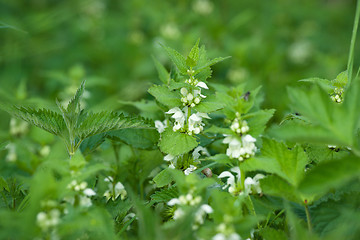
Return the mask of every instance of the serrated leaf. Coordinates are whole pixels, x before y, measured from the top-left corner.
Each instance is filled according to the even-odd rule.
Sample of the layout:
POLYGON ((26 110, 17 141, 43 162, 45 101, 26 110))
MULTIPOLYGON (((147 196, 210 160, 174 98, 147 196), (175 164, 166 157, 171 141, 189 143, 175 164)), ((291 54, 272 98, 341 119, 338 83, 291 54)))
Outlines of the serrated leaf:
POLYGON ((225 60, 231 57, 229 56, 227 57, 219 57, 211 60, 205 63, 204 65, 198 66, 195 68, 195 74, 197 74, 203 70, 209 67, 210 67, 215 64, 225 60))
POLYGON ((154 177, 153 180, 159 188, 167 185, 173 181, 173 176, 171 172, 167 170, 169 169, 167 168, 163 170, 154 177))
POLYGON ((134 147, 140 149, 154 149, 157 145, 157 143, 159 139, 159 133, 155 130, 157 129, 122 129, 120 130, 112 131, 107 134, 107 137, 112 138, 110 139, 121 141, 134 147))
POLYGON ((262 110, 244 115, 244 118, 247 122, 250 129, 249 134, 254 137, 256 138, 264 132, 266 125, 266 124, 274 114, 275 110, 273 109, 269 109, 267 110, 262 110))
POLYGON ((121 113, 111 112, 101 112, 97 113, 85 113, 81 116, 81 120, 79 124, 76 128, 76 136, 81 139, 84 139, 94 135, 106 132, 123 129, 130 128, 150 128, 152 127, 150 123, 139 117, 128 117, 121 113))
POLYGON ((3 191, 4 188, 7 192, 10 192, 10 189, 8 184, 3 177, 0 177, 0 192, 3 191))
POLYGON ((219 127, 215 125, 211 125, 211 127, 210 127, 204 131, 205 133, 209 132, 210 133, 222 134, 226 134, 230 135, 234 133, 233 132, 230 128, 225 128, 219 127))
POLYGON ((170 108, 176 107, 182 105, 180 94, 179 92, 171 91, 165 86, 154 85, 148 89, 148 92, 155 97, 157 101, 166 106, 170 108))
POLYGON ((198 39, 196 43, 191 50, 187 57, 186 62, 189 67, 195 67, 199 59, 199 43, 200 39, 198 39))
POLYGON ((153 58, 155 65, 156 68, 158 73, 159 79, 165 84, 169 84, 170 79, 170 75, 163 65, 157 60, 154 58, 153 58))
POLYGON ((98 134, 90 137, 86 139, 81 143, 80 148, 81 151, 84 156, 85 156, 93 152, 94 151, 105 141, 106 137, 106 133, 102 133, 104 134, 98 134))
POLYGON ((153 201, 157 203, 163 202, 167 202, 174 198, 177 198, 179 195, 177 188, 178 187, 172 186, 171 187, 163 189, 159 190, 161 191, 156 191, 155 193, 150 196, 152 200, 153 201))
POLYGON ((163 47, 166 51, 172 61, 176 66, 181 73, 185 75, 186 73, 187 75, 187 70, 188 70, 185 58, 179 53, 175 50, 169 47, 163 46, 163 47))
POLYGON ((80 111, 80 101, 85 89, 85 81, 83 81, 80 86, 77 90, 74 96, 69 102, 66 110, 68 113, 73 112, 80 111))
POLYGON ((331 81, 334 87, 340 88, 344 88, 347 84, 348 80, 348 71, 346 71, 348 70, 344 71, 337 75, 336 79, 335 79, 331 81))
POLYGON ((195 148, 198 144, 198 143, 194 137, 187 134, 186 133, 176 132, 169 128, 167 128, 161 135, 161 139, 159 143, 160 150, 166 154, 170 154, 174 156, 177 156, 182 154, 187 153, 195 148))
POLYGON ((44 109, 40 109, 36 110, 36 109, 29 107, 13 106, 8 109, 9 113, 15 117, 19 118, 44 130, 55 135, 60 136, 66 136, 67 130, 66 125, 63 118, 60 114, 50 110, 44 109))
MULTIPOLYGON (((262 169, 257 170, 262 170, 267 172, 274 173, 281 177, 287 181, 294 186, 298 186, 297 185, 304 175, 305 167, 308 162, 307 156, 302 148, 298 145, 290 149, 283 143, 278 142, 274 140, 267 139, 263 139, 262 156, 264 159, 268 158, 268 162, 261 166, 258 163, 257 166, 262 169)), ((248 159, 248 164, 252 164, 252 162, 265 161, 261 158, 255 159, 248 159)))
POLYGON ((305 193, 317 193, 319 192, 324 193, 332 188, 340 186, 346 183, 350 180, 355 178, 360 175, 360 159, 354 156, 348 156, 348 157, 338 160, 322 162, 320 163, 306 174, 303 180, 300 182, 299 187, 300 190, 305 193))
POLYGON ((328 93, 330 93, 334 91, 333 86, 330 80, 318 78, 314 77, 316 78, 311 78, 299 80, 301 82, 308 82, 315 83, 319 85, 321 87, 328 93))
POLYGON ((199 112, 208 113, 216 111, 220 109, 224 108, 224 104, 221 102, 219 100, 217 96, 218 95, 211 95, 204 99, 202 99, 200 103, 193 108, 195 110, 199 112))

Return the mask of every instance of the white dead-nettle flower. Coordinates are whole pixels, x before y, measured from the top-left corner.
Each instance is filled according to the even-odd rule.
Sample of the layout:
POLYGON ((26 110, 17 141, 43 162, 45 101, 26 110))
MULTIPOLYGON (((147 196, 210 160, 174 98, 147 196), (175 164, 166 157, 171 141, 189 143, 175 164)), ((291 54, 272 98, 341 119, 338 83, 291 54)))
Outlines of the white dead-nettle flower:
POLYGON ((241 180, 241 172, 239 167, 235 167, 230 169, 231 172, 228 171, 225 171, 221 173, 218 177, 219 178, 227 178, 227 182, 226 183, 222 188, 224 189, 228 187, 229 187, 228 190, 230 194, 236 195, 240 193, 241 191, 241 186, 240 188, 241 180), (230 172, 236 173, 234 174, 237 176, 235 176, 230 172))
POLYGON ((177 165, 177 160, 179 156, 174 156, 170 154, 169 154, 165 156, 164 155, 164 160, 170 162, 169 168, 175 169, 176 163, 177 165))
POLYGON ((260 187, 260 183, 259 180, 264 178, 265 176, 262 174, 256 174, 253 178, 249 177, 246 178, 244 182, 245 190, 244 192, 246 195, 251 194, 261 194, 262 191, 260 187))
MULTIPOLYGON (((91 197, 96 195, 96 193, 93 189, 89 188, 87 188, 87 182, 82 181, 84 182, 79 183, 75 180, 72 181, 72 182, 67 185, 67 188, 72 190, 78 193, 79 195, 79 205, 83 207, 89 207, 92 205, 91 198, 91 197)), ((72 197, 68 197, 70 198, 65 198, 66 201, 72 204, 76 203, 75 202, 75 199, 72 197)))
POLYGON ((197 210, 195 214, 194 225, 191 227, 195 230, 199 228, 199 226, 203 224, 206 215, 209 214, 213 213, 213 209, 207 204, 202 204, 198 210, 197 210))
POLYGON ((125 188, 121 182, 114 182, 113 178, 110 176, 109 176, 104 179, 105 182, 109 182, 107 191, 105 191, 104 195, 108 202, 111 198, 113 202, 114 201, 120 196, 121 197, 121 201, 125 199, 127 195, 127 190, 126 192, 125 188))
POLYGON ((44 212, 44 211, 38 213, 36 217, 36 223, 41 229, 41 230, 45 232, 54 227, 60 223, 60 216, 61 214, 59 210, 57 209, 53 209, 48 212, 44 212))
POLYGON ((205 147, 200 146, 196 147, 193 151, 192 156, 194 160, 195 160, 199 159, 201 155, 207 156, 211 156, 210 155, 208 151, 205 147))
POLYGON ((10 123, 10 134, 14 136, 22 135, 27 133, 29 129, 29 124, 26 122, 22 120, 14 119, 16 118, 11 118, 10 123))
POLYGON ((201 196, 198 196, 194 197, 191 192, 186 195, 180 195, 179 198, 174 198, 170 200, 167 204, 170 206, 179 205, 187 205, 192 206, 196 205, 200 203, 202 199, 201 196))
POLYGON ((185 88, 184 87, 180 89, 181 96, 182 94, 181 101, 182 101, 184 106, 187 106, 194 107, 201 102, 201 99, 206 97, 205 95, 201 94, 201 91, 200 86, 204 88, 208 89, 205 83, 203 82, 199 82, 196 86, 200 87, 199 88, 192 91, 192 92, 185 88))
POLYGON ((168 114, 173 114, 172 117, 175 121, 173 128, 173 131, 177 131, 183 129, 184 127, 186 116, 186 115, 180 108, 176 107, 175 107, 166 112, 168 114))
POLYGON ((160 30, 162 36, 169 39, 176 39, 180 36, 180 32, 178 26, 176 24, 172 23, 168 23, 164 25, 163 25, 160 30))
POLYGON ((187 175, 191 174, 191 173, 197 169, 198 168, 193 165, 191 165, 186 169, 184 170, 184 174, 187 175))
POLYGON ((235 136, 226 136, 222 143, 229 144, 229 146, 226 152, 226 153, 230 158, 237 159, 240 161, 242 161, 255 155, 255 152, 257 149, 255 145, 256 139, 251 136, 252 135, 246 134, 248 135, 242 136, 240 141, 239 138, 235 136))
POLYGON ((156 120, 155 123, 155 127, 159 133, 160 133, 164 132, 166 127, 167 127, 167 121, 165 120, 162 122, 158 120, 156 120))
POLYGON ((195 134, 199 134, 203 129, 204 123, 202 123, 202 119, 205 118, 210 119, 210 118, 206 113, 202 113, 198 112, 193 114, 189 117, 188 128, 188 134, 190 135, 195 134))

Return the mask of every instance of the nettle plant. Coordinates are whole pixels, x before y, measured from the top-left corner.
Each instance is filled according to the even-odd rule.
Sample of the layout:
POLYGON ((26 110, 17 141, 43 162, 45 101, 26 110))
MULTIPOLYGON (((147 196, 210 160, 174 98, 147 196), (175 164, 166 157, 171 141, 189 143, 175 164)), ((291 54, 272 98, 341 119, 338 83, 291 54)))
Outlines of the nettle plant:
MULTIPOLYGON (((12 178, 0 178, 0 189, 4 203, 0 213, 0 237, 7 239, 217 239, 357 239, 360 235, 359 193, 360 155, 359 135, 360 113, 360 85, 358 76, 352 78, 352 70, 355 33, 353 37, 348 69, 332 81, 316 78, 303 80, 307 86, 288 89, 292 114, 287 115, 279 126, 273 126, 266 132, 266 125, 276 110, 261 108, 262 97, 259 89, 247 89, 246 84, 230 87, 211 81, 212 66, 227 58, 208 59, 204 45, 200 47, 198 40, 186 57, 170 47, 163 46, 175 67, 170 73, 160 62, 154 60, 162 84, 150 87, 148 91, 155 100, 126 103, 138 108, 140 115, 152 116, 152 120, 111 112, 92 113, 81 109, 80 98, 84 91, 84 82, 66 107, 58 103, 60 112, 43 109, 2 105, 10 114, 61 138, 65 144, 69 157, 64 161, 52 157, 38 160, 29 175, 13 174, 24 185, 20 185, 12 178)), ((21 166, 20 160, 10 163, 17 167, 21 166)), ((13 155, 17 145, 13 144, 11 150, 13 155)), ((52 145, 50 151, 56 150, 52 145)))

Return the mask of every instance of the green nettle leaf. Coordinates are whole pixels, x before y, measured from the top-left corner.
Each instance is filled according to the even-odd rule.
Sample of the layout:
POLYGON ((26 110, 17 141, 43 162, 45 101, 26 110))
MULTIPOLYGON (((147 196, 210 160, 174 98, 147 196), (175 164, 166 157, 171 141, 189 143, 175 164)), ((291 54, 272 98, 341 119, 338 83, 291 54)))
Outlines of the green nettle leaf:
POLYGON ((169 90, 166 86, 154 85, 148 89, 148 92, 155 97, 157 101, 166 106, 170 108, 176 107, 181 105, 182 104, 180 94, 178 91, 169 91, 169 90))
POLYGON ((38 109, 38 110, 28 107, 21 107, 17 106, 5 107, 2 103, 1 105, 4 109, 14 116, 26 121, 36 126, 62 138, 70 155, 73 156, 83 140, 94 135, 110 131, 128 128, 151 128, 152 124, 139 117, 128 117, 121 113, 109 112, 91 113, 84 112, 80 107, 80 103, 81 97, 84 91, 85 82, 83 82, 73 98, 71 99, 66 108, 64 108, 57 100, 57 104, 62 114, 46 109, 38 109))
POLYGON ((300 182, 299 187, 300 191, 307 193, 324 193, 333 188, 343 185, 350 180, 360 176, 360 159, 354 156, 349 156, 344 158, 331 161, 322 162, 320 163, 305 175, 304 179, 300 182))
POLYGON ((270 119, 273 115, 275 111, 274 109, 269 109, 267 110, 262 110, 244 115, 244 118, 247 122, 250 128, 250 130, 249 134, 256 138, 265 131, 266 124, 270 119))
POLYGON ((154 58, 153 58, 155 65, 156 68, 158 73, 159 79, 165 84, 169 84, 170 79, 170 75, 163 65, 157 60, 154 58))
POLYGON ((207 68, 213 66, 211 65, 215 65, 215 64, 223 61, 231 57, 230 56, 226 57, 219 57, 211 60, 207 62, 203 65, 200 65, 193 69, 195 69, 195 74, 197 74, 207 68))
POLYGON ((318 78, 314 77, 316 78, 311 78, 299 80, 301 82, 306 82, 315 83, 317 84, 322 88, 328 93, 330 93, 334 91, 334 88, 332 82, 330 80, 318 78))
POLYGON ((169 168, 167 168, 163 170, 154 177, 153 180, 159 188, 167 185, 173 181, 173 176, 171 172, 170 170, 169 172, 169 168))
POLYGON ((301 196, 294 186, 290 184, 286 181, 279 177, 275 175, 270 175, 265 178, 260 180, 260 185, 262 190, 265 194, 273 196, 282 197, 294 202, 301 203, 303 203, 303 198, 302 200, 301 196))
POLYGON ((254 170, 260 170, 276 174, 287 181, 293 186, 297 186, 303 177, 305 171, 305 167, 308 162, 307 156, 302 148, 298 145, 290 149, 283 143, 273 140, 265 138, 263 141, 262 153, 261 157, 252 158, 246 161, 242 165, 243 168, 254 170))
POLYGON ((154 129, 122 129, 120 130, 112 131, 107 134, 107 137, 112 139, 115 140, 124 142, 136 148, 141 149, 154 149, 157 145, 159 137, 159 133, 154 129))
POLYGON ((196 43, 192 49, 191 50, 186 60, 186 64, 190 67, 195 67, 199 59, 199 43, 200 39, 198 39, 196 43))
POLYGON ((208 113, 216 111, 220 109, 224 108, 224 104, 221 102, 220 102, 218 97, 216 96, 218 95, 211 95, 204 99, 197 105, 193 108, 195 110, 199 112, 208 113))
POLYGON ((151 196, 152 201, 159 203, 160 202, 167 202, 174 198, 177 198, 179 195, 177 187, 173 186, 171 186, 171 187, 163 189, 162 189, 159 191, 157 191, 153 194, 151 196))
POLYGON ((167 128, 161 135, 161 140, 160 138, 159 146, 161 151, 167 154, 170 154, 174 156, 180 155, 188 152, 192 150, 196 147, 197 147, 198 143, 195 138, 195 137, 189 135, 185 133, 178 132, 174 132, 171 128, 167 128))
POLYGON ((172 61, 176 66, 181 73, 185 75, 186 74, 188 69, 185 58, 178 52, 175 50, 169 47, 163 46, 163 47, 166 51, 172 61))
POLYGON ((334 87, 340 88, 344 88, 347 85, 348 81, 348 72, 347 70, 342 72, 336 77, 337 78, 331 81, 334 87))
POLYGON ((0 177, 0 192, 4 191, 2 190, 4 189, 9 192, 10 192, 10 189, 8 184, 3 177, 0 177))

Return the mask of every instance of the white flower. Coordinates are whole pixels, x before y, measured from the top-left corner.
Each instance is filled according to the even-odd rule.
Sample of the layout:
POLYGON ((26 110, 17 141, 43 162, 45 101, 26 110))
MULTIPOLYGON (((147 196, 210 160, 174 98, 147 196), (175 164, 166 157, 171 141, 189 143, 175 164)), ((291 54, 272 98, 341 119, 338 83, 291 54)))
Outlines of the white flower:
POLYGON ((180 108, 176 107, 171 109, 167 112, 165 113, 169 114, 173 114, 172 117, 173 118, 175 119, 175 122, 173 127, 173 131, 177 131, 183 128, 185 122, 186 116, 180 108))
POLYGON ((83 192, 85 195, 89 197, 97 195, 95 194, 97 193, 93 190, 89 188, 86 188, 83 192))
POLYGON ((16 147, 16 145, 12 143, 10 143, 6 145, 5 149, 9 150, 8 151, 8 153, 6 157, 6 161, 11 162, 16 162, 17 158, 16 147))
POLYGON ((238 184, 240 184, 241 178, 241 172, 239 167, 235 167, 230 170, 230 171, 235 173, 237 175, 237 179, 235 181, 235 176, 231 173, 229 171, 225 171, 221 173, 218 177, 219 178, 228 178, 226 183, 227 184, 223 186, 223 189, 229 187, 228 192, 234 195, 235 195, 242 190, 240 188, 239 190, 238 184))
POLYGON ((247 195, 251 193, 255 193, 260 194, 262 191, 260 187, 260 183, 259 180, 264 178, 265 176, 261 174, 256 174, 253 178, 249 177, 246 178, 244 182, 245 188, 245 194, 247 195))
POLYGON ((199 134, 203 129, 204 124, 202 122, 202 118, 205 118, 210 119, 210 118, 206 113, 202 113, 198 112, 199 113, 194 113, 189 117, 189 121, 188 123, 189 125, 188 130, 188 134, 190 135, 195 134, 199 134))
POLYGON ((50 228, 54 227, 59 224, 60 220, 60 211, 57 209, 52 209, 51 211, 47 213, 45 212, 39 212, 36 217, 36 222, 38 226, 43 230, 41 231, 46 231, 50 228))
POLYGON ((209 214, 213 212, 213 209, 207 204, 202 204, 199 209, 196 211, 195 215, 194 224, 192 228, 195 230, 198 229, 199 225, 202 225, 204 223, 204 219, 207 213, 208 214, 209 214))
POLYGON ((238 134, 244 134, 248 132, 249 130, 249 128, 246 121, 244 120, 239 120, 239 118, 235 118, 230 127, 230 129, 234 132, 238 134))
POLYGON ((184 170, 184 174, 187 175, 188 175, 197 169, 198 168, 193 165, 191 165, 186 169, 184 170))
POLYGON ((255 155, 256 147, 255 145, 256 139, 251 136, 251 135, 247 134, 247 135, 241 137, 241 141, 237 138, 239 137, 231 136, 227 136, 223 141, 223 143, 228 144, 229 144, 229 146, 226 152, 226 153, 230 158, 237 159, 240 161, 242 161, 245 159, 255 155))
POLYGON ((178 157, 176 156, 174 156, 170 154, 169 154, 165 156, 164 155, 164 160, 170 162, 170 164, 169 168, 175 169, 175 165, 176 167, 178 157))
POLYGON ((165 120, 162 122, 158 120, 155 121, 155 126, 158 132, 160 133, 164 132, 166 127, 167 127, 167 121, 165 120))
POLYGON ((184 216, 185 214, 185 213, 180 207, 178 210, 177 208, 174 212, 173 219, 175 220, 180 218, 184 216))
POLYGON ((198 13, 203 15, 207 15, 211 13, 213 10, 213 3, 208 0, 198 0, 194 2, 192 8, 193 6, 193 10, 198 13))
POLYGON ((209 152, 208 151, 205 147, 199 146, 197 147, 193 150, 193 151, 192 155, 194 160, 195 160, 199 159, 200 155, 210 156, 209 152))
POLYGON ((110 176, 108 176, 108 177, 104 179, 104 181, 109 182, 107 191, 105 191, 104 196, 106 197, 107 201, 111 198, 114 202, 119 196, 121 196, 121 200, 123 200, 126 198, 127 194, 127 192, 121 182, 114 182, 112 177, 110 176))
POLYGON ((207 85, 206 84, 206 83, 200 81, 200 83, 199 81, 196 85, 196 87, 207 89, 209 89, 207 85))

